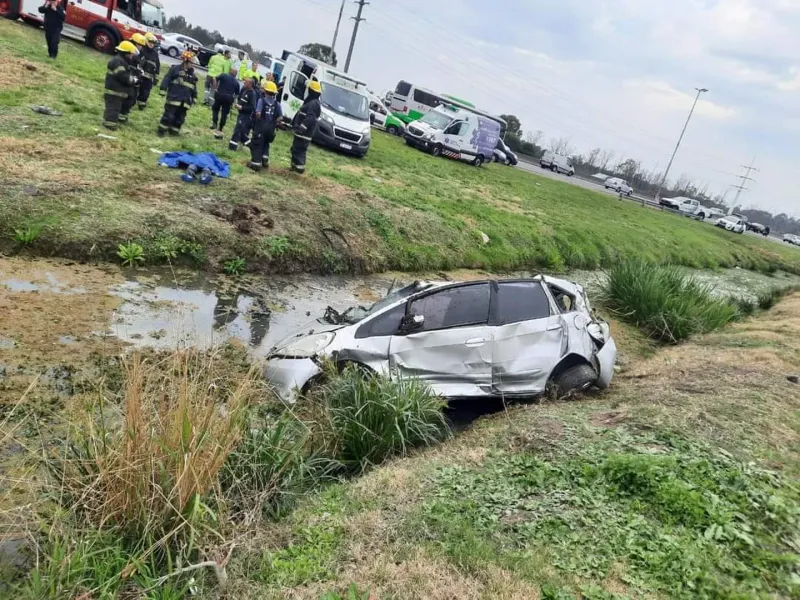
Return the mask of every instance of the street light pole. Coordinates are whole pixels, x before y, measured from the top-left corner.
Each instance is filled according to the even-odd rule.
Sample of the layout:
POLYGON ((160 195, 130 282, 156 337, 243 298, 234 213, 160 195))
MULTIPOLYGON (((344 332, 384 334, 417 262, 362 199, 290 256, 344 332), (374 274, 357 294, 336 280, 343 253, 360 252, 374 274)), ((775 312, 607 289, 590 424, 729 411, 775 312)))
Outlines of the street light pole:
POLYGON ((333 57, 335 53, 335 49, 339 32, 341 22, 345 5, 346 0, 342 0, 337 22, 331 46, 330 62, 333 63, 333 57))
POLYGON ((660 193, 667 180, 668 175, 674 160, 684 136, 701 94, 710 91, 705 88, 695 88, 697 92, 697 95, 695 99, 677 143, 658 188, 655 198, 656 202, 660 201, 660 193))

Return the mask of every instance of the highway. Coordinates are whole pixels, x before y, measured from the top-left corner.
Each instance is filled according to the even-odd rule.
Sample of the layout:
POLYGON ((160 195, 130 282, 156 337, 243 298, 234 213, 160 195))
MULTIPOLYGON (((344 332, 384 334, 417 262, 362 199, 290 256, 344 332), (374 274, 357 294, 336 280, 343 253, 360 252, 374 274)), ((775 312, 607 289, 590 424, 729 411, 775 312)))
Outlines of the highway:
MULTIPOLYGON (((538 163, 532 163, 520 160, 517 167, 540 176, 545 177, 587 189, 608 194, 612 196, 616 197, 618 193, 608 190, 606 190, 602 182, 597 182, 577 176, 572 177, 541 168, 538 163)), ((662 210, 656 203, 654 199, 641 197, 634 194, 632 197, 624 199, 641 204, 644 199, 645 205, 657 210, 662 210)), ((774 242, 783 244, 782 236, 770 235, 768 239, 774 242)), ((747 230, 746 235, 750 235, 761 238, 765 237, 747 230)), ((715 225, 711 220, 701 222, 710 226, 715 225)))

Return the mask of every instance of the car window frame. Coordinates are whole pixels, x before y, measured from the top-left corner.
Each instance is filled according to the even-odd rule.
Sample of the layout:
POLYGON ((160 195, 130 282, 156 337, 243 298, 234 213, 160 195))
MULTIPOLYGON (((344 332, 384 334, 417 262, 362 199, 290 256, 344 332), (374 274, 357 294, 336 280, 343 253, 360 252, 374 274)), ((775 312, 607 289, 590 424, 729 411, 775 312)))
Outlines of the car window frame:
POLYGON ((405 316, 411 315, 411 308, 412 304, 433 295, 457 289, 482 285, 488 286, 489 292, 489 305, 486 320, 482 323, 478 322, 431 329, 417 330, 409 332, 409 334, 420 333, 429 333, 439 331, 447 331, 460 328, 484 326, 489 326, 491 318, 493 294, 493 282, 485 281, 477 281, 475 282, 467 282, 449 286, 438 287, 432 290, 428 290, 416 296, 411 297, 406 301, 405 316))

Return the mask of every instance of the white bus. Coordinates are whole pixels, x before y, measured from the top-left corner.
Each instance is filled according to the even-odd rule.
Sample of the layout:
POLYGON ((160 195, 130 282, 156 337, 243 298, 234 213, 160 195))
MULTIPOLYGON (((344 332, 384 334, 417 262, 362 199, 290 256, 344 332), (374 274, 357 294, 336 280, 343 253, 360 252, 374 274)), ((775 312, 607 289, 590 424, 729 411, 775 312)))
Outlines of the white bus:
POLYGON ((391 96, 391 104, 389 108, 395 116, 407 124, 420 119, 431 110, 443 104, 454 104, 453 99, 407 82, 400 80, 391 96))

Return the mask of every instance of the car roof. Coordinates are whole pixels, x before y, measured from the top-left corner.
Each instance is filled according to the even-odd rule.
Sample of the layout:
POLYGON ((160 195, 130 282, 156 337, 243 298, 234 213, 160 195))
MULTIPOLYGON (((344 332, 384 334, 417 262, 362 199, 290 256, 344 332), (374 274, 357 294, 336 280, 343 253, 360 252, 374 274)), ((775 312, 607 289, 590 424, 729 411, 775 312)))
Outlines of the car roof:
POLYGON ((553 285, 573 294, 578 294, 583 292, 583 287, 578 283, 541 274, 529 277, 504 279, 483 279, 464 281, 419 281, 414 282, 421 287, 421 291, 428 291, 461 285, 473 284, 534 282, 545 283, 549 285, 553 285))

